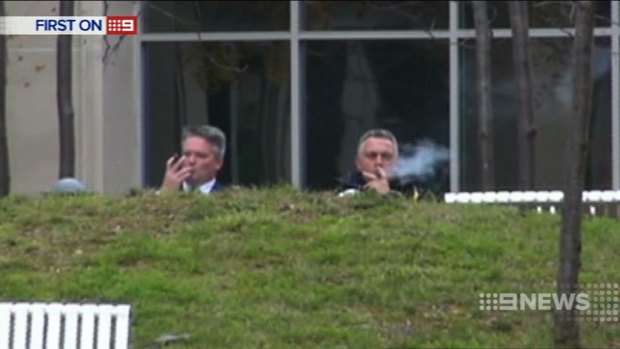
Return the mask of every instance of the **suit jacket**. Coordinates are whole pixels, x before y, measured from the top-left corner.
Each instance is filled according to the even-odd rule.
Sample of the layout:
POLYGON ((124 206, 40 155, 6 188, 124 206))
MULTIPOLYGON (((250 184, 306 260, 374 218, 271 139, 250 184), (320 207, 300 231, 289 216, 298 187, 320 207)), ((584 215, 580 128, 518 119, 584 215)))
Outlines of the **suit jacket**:
POLYGON ((225 190, 226 186, 221 183, 216 179, 213 184, 213 185, 208 193, 204 193, 201 188, 203 185, 201 187, 197 187, 193 189, 186 190, 186 184, 183 183, 179 189, 179 190, 184 191, 198 191, 206 195, 219 192, 225 190))
POLYGON ((213 186, 210 193, 213 193, 222 191, 226 189, 226 186, 218 181, 216 179, 216 181, 213 186))
MULTIPOLYGON (((354 171, 347 173, 344 177, 340 179, 340 191, 344 191, 348 189, 355 189, 361 191, 365 191, 366 180, 362 175, 360 171, 354 171)), ((414 191, 419 189, 419 183, 411 182, 403 183, 397 180, 390 180, 389 184, 392 191, 400 192, 402 194, 409 196, 413 195, 414 191)))

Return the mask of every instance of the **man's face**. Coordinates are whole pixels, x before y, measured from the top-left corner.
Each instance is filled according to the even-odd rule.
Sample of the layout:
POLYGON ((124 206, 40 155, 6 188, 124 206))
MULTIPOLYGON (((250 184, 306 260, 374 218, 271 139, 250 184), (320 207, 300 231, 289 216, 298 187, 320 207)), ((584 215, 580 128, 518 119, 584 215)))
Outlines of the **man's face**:
POLYGON ((192 185, 199 185, 209 181, 215 177, 222 165, 222 160, 217 156, 214 145, 200 137, 195 136, 191 136, 184 141, 183 148, 183 154, 185 158, 184 166, 192 168, 191 176, 186 181, 192 185))
POLYGON ((396 161, 396 152, 395 145, 390 140, 381 138, 370 137, 363 142, 361 151, 357 157, 356 164, 359 171, 377 174, 379 167, 389 172, 389 171, 394 165, 396 161))

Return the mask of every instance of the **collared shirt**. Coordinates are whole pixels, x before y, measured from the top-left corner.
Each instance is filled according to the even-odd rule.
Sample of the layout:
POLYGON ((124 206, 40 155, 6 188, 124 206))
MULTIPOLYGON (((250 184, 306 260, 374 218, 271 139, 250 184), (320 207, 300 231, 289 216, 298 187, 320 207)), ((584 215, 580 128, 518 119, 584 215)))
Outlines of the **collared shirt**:
POLYGON ((201 193, 205 194, 209 194, 211 191, 214 185, 215 185, 216 180, 215 178, 210 181, 203 184, 197 188, 194 188, 185 182, 182 183, 182 187, 184 192, 189 192, 193 190, 200 190, 201 193))

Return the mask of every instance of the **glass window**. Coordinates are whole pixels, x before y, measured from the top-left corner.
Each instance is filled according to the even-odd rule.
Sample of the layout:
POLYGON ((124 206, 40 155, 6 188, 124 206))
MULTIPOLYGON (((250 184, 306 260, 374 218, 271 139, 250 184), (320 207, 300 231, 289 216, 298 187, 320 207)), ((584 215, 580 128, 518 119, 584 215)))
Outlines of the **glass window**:
POLYGON ((304 24, 303 28, 307 30, 345 30, 388 29, 396 30, 401 29, 416 29, 421 30, 448 29, 448 1, 303 1, 304 24))
MULTIPOLYGON (((383 40, 379 41, 314 41, 305 43, 305 74, 307 83, 305 105, 306 125, 306 183, 310 189, 337 189, 338 179, 354 168, 358 139, 368 129, 378 127, 389 129, 395 134, 403 151, 426 139, 447 150, 449 143, 449 69, 448 42, 444 40, 404 41, 383 40)), ((429 179, 428 185, 431 189, 446 190, 448 183, 447 166, 429 179)))
POLYGON ((145 1, 144 6, 144 27, 146 32, 190 32, 211 31, 216 32, 263 31, 288 31, 290 26, 289 21, 289 1, 145 1))
MULTIPOLYGON (((575 16, 572 6, 574 2, 564 1, 527 1, 529 12, 529 21, 530 27, 539 28, 574 27, 575 23, 575 16)), ((492 28, 510 28, 509 6, 507 1, 488 1, 488 14, 492 28)), ((595 27, 608 27, 611 25, 610 8, 610 1, 595 1, 596 5, 595 27)), ((462 17, 461 27, 466 28, 474 28, 474 24, 472 6, 470 1, 460 1, 462 17)))
POLYGON ((180 150, 180 132, 184 125, 211 124, 222 129, 228 137, 228 147, 223 168, 218 178, 224 182, 247 185, 254 184, 265 184, 290 181, 290 52, 288 43, 273 42, 247 43, 228 42, 224 43, 147 43, 145 50, 145 74, 147 78, 144 86, 146 107, 145 120, 146 177, 148 186, 159 186, 163 177, 166 159, 180 150))
MULTIPOLYGON (((565 149, 569 134, 568 119, 572 117, 573 89, 571 70, 572 44, 570 39, 555 38, 551 39, 533 39, 531 43, 533 71, 533 98, 536 129, 535 189, 540 190, 562 189, 564 179, 565 149)), ((492 98, 494 114, 494 140, 496 185, 498 190, 516 190, 518 183, 518 151, 517 146, 518 108, 512 57, 512 41, 507 39, 492 41, 492 98)), ((611 185, 611 117, 610 39, 598 37, 595 42, 593 83, 593 106, 590 135, 591 149, 587 162, 586 189, 609 189, 611 185)), ((462 134, 461 139, 461 188, 465 191, 478 190, 481 185, 480 181, 477 131, 476 68, 474 40, 462 45, 461 107, 462 134)))

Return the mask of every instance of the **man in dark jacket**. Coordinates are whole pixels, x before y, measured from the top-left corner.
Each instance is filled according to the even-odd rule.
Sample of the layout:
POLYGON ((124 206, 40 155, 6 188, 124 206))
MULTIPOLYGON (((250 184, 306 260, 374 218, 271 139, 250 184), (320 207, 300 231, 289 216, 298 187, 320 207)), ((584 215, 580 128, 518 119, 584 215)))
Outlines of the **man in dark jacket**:
POLYGON ((216 178, 218 172, 222 166, 225 153, 226 143, 226 138, 223 132, 218 128, 211 126, 192 126, 184 129, 183 138, 183 153, 181 157, 174 156, 168 159, 166 166, 166 171, 160 191, 167 192, 183 190, 187 192, 194 191, 198 191, 204 194, 214 193, 223 189, 223 185, 218 182, 216 178))
POLYGON ((406 185, 401 184, 396 178, 390 175, 398 159, 398 144, 396 138, 390 131, 383 129, 372 129, 363 134, 358 143, 358 150, 356 160, 356 170, 345 175, 341 180, 341 188, 340 196, 344 196, 361 191, 372 191, 382 194, 394 193, 413 194, 415 190, 414 183, 409 183, 406 185))

